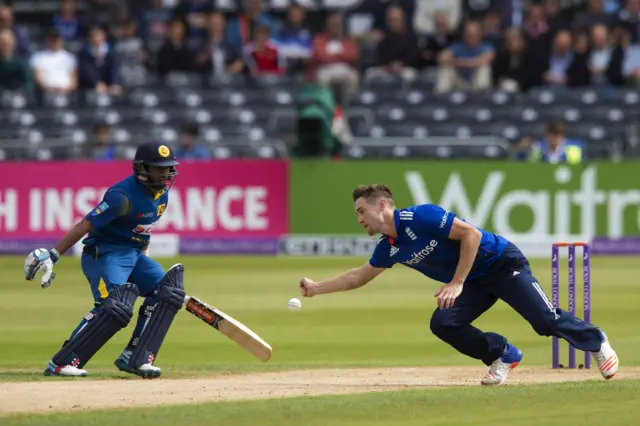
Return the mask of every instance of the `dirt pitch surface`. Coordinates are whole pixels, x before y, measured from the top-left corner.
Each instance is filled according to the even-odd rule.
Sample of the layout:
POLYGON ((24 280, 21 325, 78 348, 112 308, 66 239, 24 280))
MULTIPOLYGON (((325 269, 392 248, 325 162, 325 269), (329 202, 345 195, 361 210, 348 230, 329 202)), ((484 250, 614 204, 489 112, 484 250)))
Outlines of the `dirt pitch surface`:
MULTIPOLYGON (((333 369, 275 372, 254 374, 228 375, 194 379, 116 380, 92 380, 88 378, 75 378, 66 380, 0 383, 0 416, 15 414, 46 413, 133 407, 148 407, 156 405, 208 403, 212 402, 344 394, 458 386, 480 386, 480 380, 486 372, 486 368, 450 367, 430 367, 426 368, 333 369)), ((510 374, 508 386, 594 380, 604 380, 596 369, 586 370, 576 369, 553 370, 549 368, 518 368, 510 374)), ((640 368, 624 368, 611 381, 634 379, 640 379, 640 368)))

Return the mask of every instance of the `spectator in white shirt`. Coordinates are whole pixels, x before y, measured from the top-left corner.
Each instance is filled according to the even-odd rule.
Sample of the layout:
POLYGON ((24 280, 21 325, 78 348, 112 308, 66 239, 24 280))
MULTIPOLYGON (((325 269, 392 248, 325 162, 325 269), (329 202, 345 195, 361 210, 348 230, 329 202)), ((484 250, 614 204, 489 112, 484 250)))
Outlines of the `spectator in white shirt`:
POLYGON ((42 91, 60 94, 67 94, 76 90, 78 81, 77 70, 77 62, 74 55, 64 49, 63 39, 58 29, 52 29, 48 34, 46 38, 47 49, 38 52, 33 55, 31 59, 31 66, 34 71, 35 79, 37 84, 42 91))
POLYGON ((198 56, 197 66, 201 72, 216 77, 224 75, 233 75, 241 73, 245 67, 241 51, 238 51, 235 45, 231 43, 225 33, 226 23, 224 15, 219 12, 214 12, 209 15, 208 39, 203 43, 198 56))

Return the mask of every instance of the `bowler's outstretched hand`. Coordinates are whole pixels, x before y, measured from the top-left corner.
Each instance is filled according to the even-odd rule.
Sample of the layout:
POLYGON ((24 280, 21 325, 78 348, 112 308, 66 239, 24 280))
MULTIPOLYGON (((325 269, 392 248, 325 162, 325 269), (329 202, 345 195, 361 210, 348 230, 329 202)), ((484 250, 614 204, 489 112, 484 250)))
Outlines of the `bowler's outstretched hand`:
POLYGON ((314 289, 316 284, 314 281, 305 277, 300 280, 300 287, 301 293, 303 297, 312 297, 315 293, 314 294, 314 289))

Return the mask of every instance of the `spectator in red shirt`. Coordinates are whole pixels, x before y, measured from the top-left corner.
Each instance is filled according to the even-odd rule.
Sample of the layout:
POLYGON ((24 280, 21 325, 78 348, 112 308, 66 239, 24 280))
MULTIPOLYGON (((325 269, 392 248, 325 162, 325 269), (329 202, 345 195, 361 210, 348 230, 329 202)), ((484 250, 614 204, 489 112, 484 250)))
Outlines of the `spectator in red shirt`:
POLYGON ((245 46, 244 51, 245 61, 252 75, 269 74, 274 74, 281 75, 285 73, 286 67, 284 56, 281 55, 276 44, 270 41, 270 27, 262 25, 256 28, 255 36, 255 40, 245 46))
POLYGON ((313 38, 311 59, 308 70, 310 79, 324 85, 331 86, 337 85, 341 87, 338 103, 342 105, 346 104, 350 94, 357 90, 359 82, 358 66, 359 56, 359 48, 353 40, 344 36, 342 17, 339 13, 335 12, 328 15, 326 19, 326 32, 317 35, 313 38))

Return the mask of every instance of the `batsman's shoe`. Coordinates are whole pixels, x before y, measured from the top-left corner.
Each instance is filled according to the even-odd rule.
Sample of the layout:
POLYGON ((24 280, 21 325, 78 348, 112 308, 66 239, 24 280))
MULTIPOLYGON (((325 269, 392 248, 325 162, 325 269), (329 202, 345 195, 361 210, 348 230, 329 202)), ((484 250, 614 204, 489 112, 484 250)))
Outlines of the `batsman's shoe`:
POLYGON ((522 351, 510 344, 508 342, 502 356, 493 362, 490 367, 489 371, 481 381, 481 385, 500 385, 505 383, 509 373, 513 369, 518 366, 523 357, 522 351))
POLYGON ((124 350, 114 363, 119 370, 145 378, 156 378, 160 377, 161 373, 161 369, 152 365, 151 363, 147 363, 142 365, 138 368, 134 368, 129 365, 129 360, 131 355, 130 351, 124 350))
POLYGON ((608 380, 615 376, 618 370, 619 364, 618 358, 616 353, 611 346, 608 338, 605 333, 601 331, 602 337, 602 343, 599 351, 593 353, 593 356, 603 377, 608 380))
POLYGON ((54 376, 77 377, 83 377, 88 375, 87 371, 76 367, 72 365, 57 366, 57 365, 50 361, 44 371, 44 376, 54 376))

